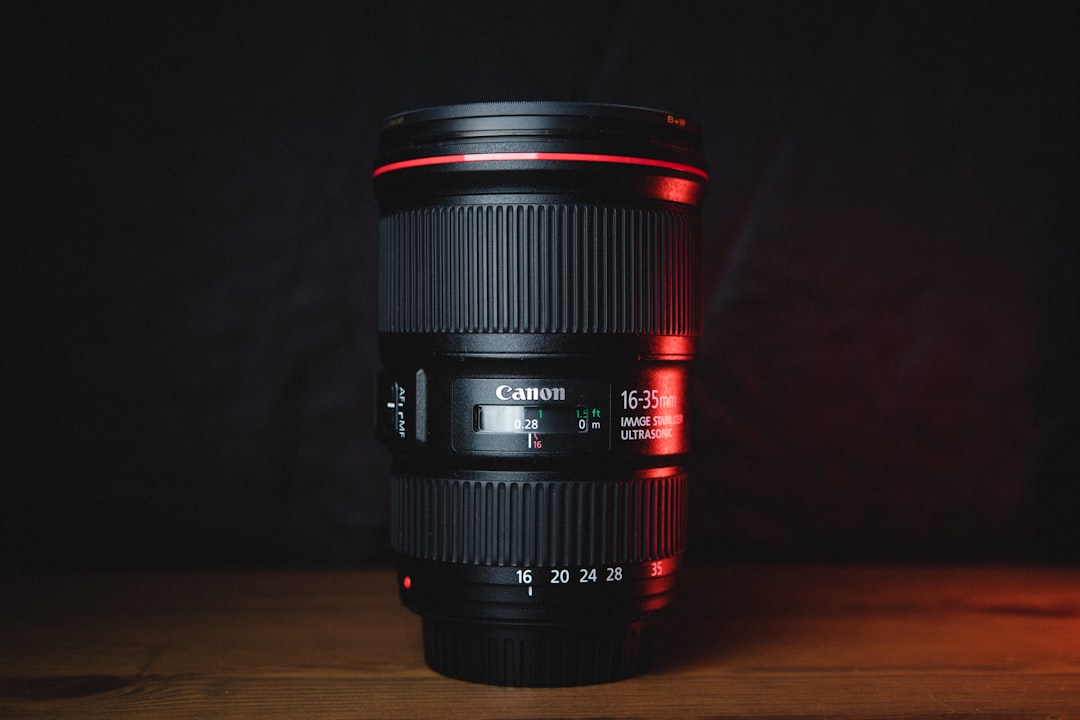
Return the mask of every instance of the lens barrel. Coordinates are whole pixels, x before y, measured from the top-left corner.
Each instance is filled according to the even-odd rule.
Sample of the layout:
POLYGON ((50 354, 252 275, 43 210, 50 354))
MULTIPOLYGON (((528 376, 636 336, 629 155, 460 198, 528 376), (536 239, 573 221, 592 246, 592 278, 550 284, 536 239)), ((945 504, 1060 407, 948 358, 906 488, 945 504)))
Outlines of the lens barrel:
POLYGON ((649 661, 654 613, 669 605, 687 534, 687 377, 700 329, 701 204, 707 179, 700 127, 681 116, 644 108, 564 102, 517 102, 444 106, 390 116, 382 126, 373 181, 380 205, 378 435, 391 451, 391 536, 402 602, 422 617, 425 660, 432 669, 451 677, 500 685, 559 686, 613 681, 639 673, 649 661))

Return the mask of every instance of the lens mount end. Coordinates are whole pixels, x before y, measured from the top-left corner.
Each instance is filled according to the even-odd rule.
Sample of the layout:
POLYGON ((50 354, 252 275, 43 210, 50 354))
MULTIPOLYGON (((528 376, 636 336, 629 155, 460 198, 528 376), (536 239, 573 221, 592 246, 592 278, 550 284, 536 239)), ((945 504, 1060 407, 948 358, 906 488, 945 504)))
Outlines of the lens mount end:
POLYGON ((448 677, 485 684, 526 687, 560 687, 605 683, 628 678, 645 671, 651 656, 652 628, 650 623, 642 620, 612 626, 528 627, 435 620, 426 618, 422 621, 425 659, 430 668, 448 677))

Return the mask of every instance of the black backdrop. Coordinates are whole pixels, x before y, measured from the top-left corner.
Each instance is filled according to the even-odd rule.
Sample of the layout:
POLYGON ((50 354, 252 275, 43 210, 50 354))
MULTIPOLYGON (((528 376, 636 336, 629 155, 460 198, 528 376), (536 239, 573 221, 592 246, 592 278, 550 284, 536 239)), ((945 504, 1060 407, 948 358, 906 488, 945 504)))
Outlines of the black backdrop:
POLYGON ((371 436, 375 343, 375 205, 369 177, 379 119, 390 112, 448 102, 500 99, 577 99, 648 105, 693 116, 704 124, 712 179, 706 210, 707 326, 695 383, 694 551, 699 557, 795 560, 1080 561, 1077 432, 1076 13, 1073 4, 593 2, 568 3, 398 2, 143 5, 5 8, 5 194, 8 200, 6 438, 0 509, 0 562, 8 570, 355 563, 385 560, 387 457, 371 436))

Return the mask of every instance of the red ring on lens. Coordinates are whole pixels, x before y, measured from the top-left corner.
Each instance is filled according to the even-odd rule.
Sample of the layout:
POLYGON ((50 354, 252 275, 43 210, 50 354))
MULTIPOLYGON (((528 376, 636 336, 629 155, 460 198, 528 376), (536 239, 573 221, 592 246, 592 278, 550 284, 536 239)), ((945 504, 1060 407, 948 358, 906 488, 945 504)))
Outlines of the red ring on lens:
POLYGON ((377 168, 373 172, 372 177, 397 170, 427 166, 474 162, 499 161, 559 161, 609 163, 654 167, 694 174, 708 180, 708 174, 702 169, 689 165, 657 159, 627 156, 586 153, 554 152, 503 152, 499 153, 481 153, 434 156, 405 160, 386 164, 377 168))

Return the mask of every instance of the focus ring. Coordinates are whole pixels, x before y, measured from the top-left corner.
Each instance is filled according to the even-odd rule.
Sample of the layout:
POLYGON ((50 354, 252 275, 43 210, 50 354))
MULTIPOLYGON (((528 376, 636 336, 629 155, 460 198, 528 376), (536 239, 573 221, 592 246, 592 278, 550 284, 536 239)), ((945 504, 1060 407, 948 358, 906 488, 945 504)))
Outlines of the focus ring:
POLYGON ((553 480, 462 480, 396 474, 392 479, 391 502, 391 544, 395 551, 413 558, 463 564, 544 567, 580 567, 640 562, 665 558, 684 552, 687 532, 687 475, 682 472, 664 476, 618 480, 567 481, 553 480))
POLYGON ((696 215, 665 210, 565 204, 496 204, 429 207, 390 214, 380 220, 380 331, 386 333, 565 333, 696 335, 700 333, 700 286, 695 258, 700 256, 700 225, 696 215))

